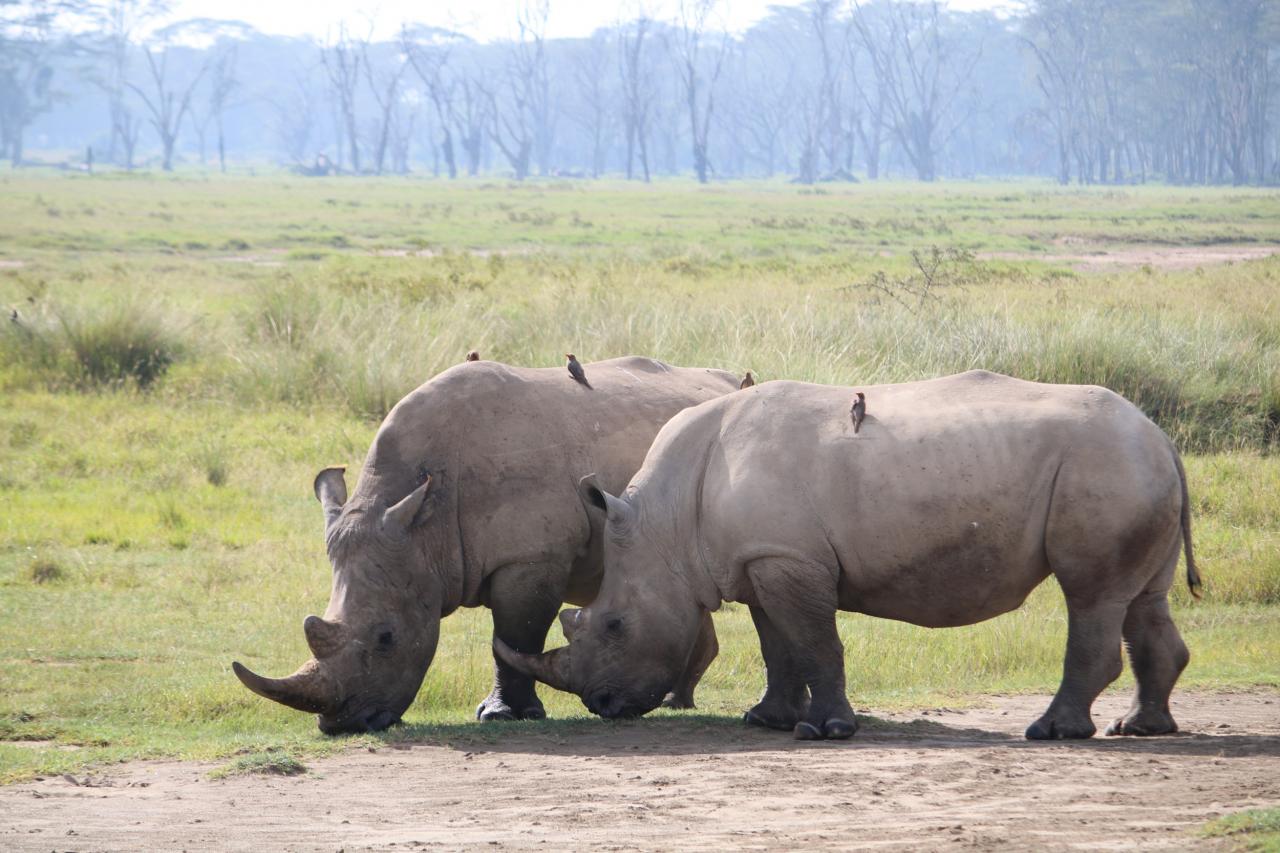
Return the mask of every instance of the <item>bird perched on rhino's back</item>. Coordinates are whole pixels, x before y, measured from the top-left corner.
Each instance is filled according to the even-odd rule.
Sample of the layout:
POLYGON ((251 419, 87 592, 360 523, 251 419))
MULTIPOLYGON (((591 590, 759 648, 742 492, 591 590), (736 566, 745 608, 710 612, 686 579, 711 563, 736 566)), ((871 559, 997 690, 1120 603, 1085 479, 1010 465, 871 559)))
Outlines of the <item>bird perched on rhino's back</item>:
POLYGON ((585 371, 574 354, 566 353, 568 372, 575 381, 589 389, 592 387, 586 378, 585 371))
POLYGON ((468 362, 474 362, 480 360, 480 353, 476 350, 472 350, 467 353, 465 360, 468 362))
POLYGON ((739 390, 744 390, 755 385, 755 380, 751 371, 749 369, 740 383, 739 390))
POLYGON ((865 393, 860 391, 856 392, 855 399, 851 408, 850 412, 854 428, 854 433, 857 434, 865 417, 866 407, 865 393))

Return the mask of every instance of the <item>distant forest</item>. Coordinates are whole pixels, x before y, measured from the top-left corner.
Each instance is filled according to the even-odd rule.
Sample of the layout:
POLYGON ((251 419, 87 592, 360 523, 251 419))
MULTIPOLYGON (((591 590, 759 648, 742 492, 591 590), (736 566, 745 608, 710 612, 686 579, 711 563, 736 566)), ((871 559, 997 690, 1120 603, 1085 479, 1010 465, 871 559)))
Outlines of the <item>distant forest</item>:
POLYGON ((15 168, 39 162, 74 169, 243 169, 278 164, 305 173, 601 177, 692 176, 701 181, 784 176, 796 182, 1038 175, 1069 183, 1280 184, 1280 85, 1280 0, 1028 0, 1019 15, 953 11, 940 2, 821 0, 776 8, 745 33, 720 31, 717 0, 686 0, 672 19, 632 17, 584 38, 546 38, 555 0, 513 3, 512 39, 482 44, 462 33, 405 22, 395 40, 372 40, 350 21, 323 40, 265 35, 240 22, 197 19, 155 28, 165 4, 138 0, 0 2, 0 158, 15 168))

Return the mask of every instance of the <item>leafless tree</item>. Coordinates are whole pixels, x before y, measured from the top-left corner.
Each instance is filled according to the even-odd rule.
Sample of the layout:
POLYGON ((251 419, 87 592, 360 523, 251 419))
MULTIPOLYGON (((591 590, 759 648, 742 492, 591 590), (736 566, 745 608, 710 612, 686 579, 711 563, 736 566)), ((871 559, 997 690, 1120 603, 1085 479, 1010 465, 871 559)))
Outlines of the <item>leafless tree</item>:
POLYGON ((272 129, 279 144, 296 167, 306 167, 311 156, 312 139, 316 129, 318 109, 315 96, 310 86, 307 73, 298 73, 294 78, 292 87, 277 98, 272 99, 273 116, 272 129))
POLYGON ((457 40, 452 34, 444 34, 435 30, 424 32, 403 27, 401 33, 401 46, 408 61, 423 85, 435 116, 434 124, 440 135, 436 149, 443 155, 449 178, 456 178, 458 173, 452 129, 455 120, 454 109, 455 81, 448 76, 449 61, 457 40))
POLYGON ((214 132, 220 171, 226 173, 226 150, 224 116, 232 95, 241 84, 236 75, 237 47, 233 45, 221 50, 210 59, 207 92, 203 108, 192 107, 193 120, 198 136, 201 164, 206 162, 206 142, 211 125, 214 132))
MULTIPOLYGON (((359 173, 361 169, 357 103, 366 39, 359 39, 350 35, 344 23, 339 26, 337 37, 321 48, 321 60, 334 96, 334 105, 340 125, 339 136, 345 134, 349 160, 353 172, 359 173)), ((338 158, 341 162, 341 147, 338 158)))
POLYGON ((403 51, 398 51, 385 66, 375 62, 371 55, 369 41, 361 43, 363 66, 374 101, 378 108, 378 119, 376 128, 374 152, 374 170, 376 174, 382 174, 393 127, 397 120, 402 80, 409 66, 403 51))
POLYGON ((597 32, 584 43, 573 59, 573 76, 578 95, 578 109, 571 115, 586 133, 590 146, 590 175, 597 179, 604 172, 607 140, 612 131, 616 117, 612 109, 617 97, 617 91, 609 84, 612 61, 613 39, 607 32, 597 32))
POLYGON ((531 159, 536 156, 540 172, 549 173, 551 148, 554 137, 554 118, 550 93, 550 75, 546 50, 546 29, 549 12, 549 0, 528 0, 520 6, 517 18, 518 37, 510 47, 502 89, 485 87, 490 105, 491 137, 513 168, 517 180, 523 180, 530 172, 531 159))
POLYGON ((104 66, 102 74, 93 78, 94 83, 106 93, 110 122, 110 136, 108 159, 122 164, 131 171, 143 120, 134 114, 127 96, 130 67, 135 41, 140 31, 149 23, 170 10, 168 0, 104 0, 93 15, 95 27, 102 33, 101 50, 104 66))
POLYGON ((162 148, 162 167, 164 171, 172 171, 174 149, 184 120, 190 109, 192 97, 208 67, 203 64, 188 80, 185 85, 172 86, 169 76, 168 65, 170 50, 167 46, 159 49, 159 56, 150 48, 144 49, 150 77, 150 92, 131 82, 127 85, 141 98, 149 114, 149 121, 159 137, 162 148))
POLYGON ((716 87, 723 69, 730 42, 728 36, 722 31, 713 36, 707 30, 708 21, 719 0, 681 0, 679 10, 676 59, 689 116, 692 151, 695 172, 700 183, 707 183, 710 167, 708 142, 715 103, 716 87))
POLYGON ((964 45, 944 33, 941 8, 938 0, 883 3, 868 7, 853 0, 852 22, 872 62, 877 76, 884 84, 892 134, 912 164, 920 180, 933 181, 937 174, 937 156, 940 145, 954 132, 962 117, 955 114, 957 96, 968 82, 981 52, 981 45, 964 45))
POLYGON ((626 172, 627 180, 633 179, 635 158, 638 153, 644 181, 651 181, 648 145, 649 133, 656 93, 649 43, 653 22, 643 11, 634 21, 619 26, 620 74, 621 80, 626 172))

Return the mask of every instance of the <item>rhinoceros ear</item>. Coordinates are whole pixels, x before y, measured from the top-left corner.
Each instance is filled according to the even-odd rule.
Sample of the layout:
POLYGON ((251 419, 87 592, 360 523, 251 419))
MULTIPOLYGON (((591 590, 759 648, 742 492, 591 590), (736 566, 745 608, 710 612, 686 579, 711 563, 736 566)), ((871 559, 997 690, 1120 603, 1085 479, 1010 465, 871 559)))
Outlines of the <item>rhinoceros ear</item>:
POLYGON ((316 496, 322 505, 325 515, 327 529, 340 514, 347 497, 347 491, 344 476, 345 466, 331 466, 319 471, 313 483, 313 489, 316 496))
POLYGON ((382 518, 383 529, 395 530, 404 533, 426 518, 425 499, 431 484, 431 478, 429 475, 423 484, 399 502, 385 511, 382 518))
POLYGON ((633 513, 630 505, 608 493, 600 486, 597 475, 593 473, 584 477, 579 481, 578 488, 579 495, 587 509, 589 515, 595 512, 603 512, 610 521, 624 525, 631 520, 633 513))

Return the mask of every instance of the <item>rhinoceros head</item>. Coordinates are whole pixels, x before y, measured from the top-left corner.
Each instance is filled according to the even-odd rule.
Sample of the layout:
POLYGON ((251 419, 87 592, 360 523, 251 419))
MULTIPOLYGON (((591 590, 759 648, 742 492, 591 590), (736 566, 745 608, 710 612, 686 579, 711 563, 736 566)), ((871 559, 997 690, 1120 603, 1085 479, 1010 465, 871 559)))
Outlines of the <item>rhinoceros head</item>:
POLYGON ((439 633, 440 601, 437 590, 422 588, 430 574, 425 571, 425 554, 411 533, 424 519, 430 478, 396 503, 346 507, 346 488, 341 468, 325 468, 315 479, 315 493, 324 508, 329 555, 333 568, 333 587, 325 617, 307 616, 302 626, 313 657, 288 678, 275 679, 259 676, 237 662, 232 665, 239 680, 253 692, 295 709, 318 714, 319 728, 326 733, 378 731, 398 721, 414 699, 434 655, 439 633))
POLYGON ((512 667, 552 687, 577 694, 590 711, 606 718, 637 717, 657 707, 683 672, 695 647, 700 617, 698 605, 672 567, 670 554, 655 538, 645 534, 635 506, 602 490, 592 474, 579 484, 579 492, 594 522, 603 521, 605 573, 599 594, 588 607, 563 611, 559 619, 570 645, 538 655, 516 652, 495 638, 495 653, 512 667))

